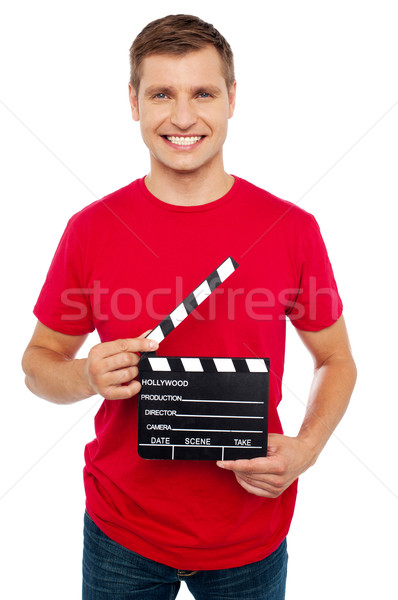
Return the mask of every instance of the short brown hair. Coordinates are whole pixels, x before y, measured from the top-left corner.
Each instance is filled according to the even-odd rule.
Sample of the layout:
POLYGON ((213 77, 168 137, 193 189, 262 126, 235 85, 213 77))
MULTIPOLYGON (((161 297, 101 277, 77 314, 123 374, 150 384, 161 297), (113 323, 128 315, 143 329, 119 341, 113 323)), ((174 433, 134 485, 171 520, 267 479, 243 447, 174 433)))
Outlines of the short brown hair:
POLYGON ((178 14, 164 17, 150 22, 136 37, 130 49, 130 83, 137 93, 139 88, 141 73, 140 69, 143 59, 148 56, 156 54, 164 54, 183 55, 193 51, 201 49, 207 45, 213 45, 219 53, 222 63, 222 69, 228 91, 235 80, 233 55, 230 45, 214 26, 192 15, 178 14))

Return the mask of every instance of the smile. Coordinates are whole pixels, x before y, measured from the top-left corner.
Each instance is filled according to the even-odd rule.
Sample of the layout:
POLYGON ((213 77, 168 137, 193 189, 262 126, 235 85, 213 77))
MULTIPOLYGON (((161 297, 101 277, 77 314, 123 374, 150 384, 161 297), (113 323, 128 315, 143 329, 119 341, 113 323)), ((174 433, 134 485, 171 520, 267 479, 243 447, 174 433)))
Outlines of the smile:
POLYGON ((192 145, 196 143, 201 140, 204 136, 164 136, 168 141, 174 144, 183 146, 187 146, 192 145))

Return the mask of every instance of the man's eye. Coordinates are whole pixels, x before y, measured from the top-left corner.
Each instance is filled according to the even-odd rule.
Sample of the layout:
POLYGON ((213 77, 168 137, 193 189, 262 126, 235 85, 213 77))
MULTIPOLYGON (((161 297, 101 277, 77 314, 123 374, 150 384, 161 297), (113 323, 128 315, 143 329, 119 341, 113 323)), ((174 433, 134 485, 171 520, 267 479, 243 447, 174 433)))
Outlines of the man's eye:
POLYGON ((154 98, 157 98, 162 99, 167 97, 166 94, 162 93, 159 93, 155 95, 154 98))
POLYGON ((211 96, 209 93, 205 92, 201 92, 198 96, 200 98, 207 98, 211 96))

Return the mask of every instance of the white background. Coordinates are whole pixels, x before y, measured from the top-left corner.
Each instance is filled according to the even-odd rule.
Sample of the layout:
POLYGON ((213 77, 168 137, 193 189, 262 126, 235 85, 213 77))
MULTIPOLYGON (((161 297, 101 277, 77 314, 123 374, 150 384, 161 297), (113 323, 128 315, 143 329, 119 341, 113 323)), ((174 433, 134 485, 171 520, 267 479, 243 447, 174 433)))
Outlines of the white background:
MULTIPOLYGON (((314 213, 323 232, 345 307, 345 315, 360 376, 349 410, 314 468, 302 476, 296 512, 289 538, 288 600, 315 600, 393 598, 397 592, 396 576, 398 519, 397 422, 397 260, 396 207, 398 199, 398 108, 396 2, 359 0, 259 2, 189 1, 150 2, 81 0, 32 2, 15 0, 2 3, 0 24, 1 82, 0 96, 1 160, 1 388, 0 457, 1 570, 0 595, 6 600, 29 598, 68 600, 80 598, 82 527, 84 499, 82 476, 84 444, 91 439, 98 398, 62 408, 32 396, 25 387, 19 361, 36 322, 31 312, 66 220, 80 208, 148 172, 149 160, 137 126, 131 119, 127 93, 129 71, 127 50, 146 22, 170 13, 193 13, 215 24, 232 44, 236 59, 238 97, 225 152, 226 169, 314 213)), ((287 434, 294 435, 300 424, 311 378, 312 362, 289 324, 284 396, 280 412, 287 434)), ((184 588, 180 599, 191 597, 184 588)), ((98 342, 92 335, 88 345, 98 342)))

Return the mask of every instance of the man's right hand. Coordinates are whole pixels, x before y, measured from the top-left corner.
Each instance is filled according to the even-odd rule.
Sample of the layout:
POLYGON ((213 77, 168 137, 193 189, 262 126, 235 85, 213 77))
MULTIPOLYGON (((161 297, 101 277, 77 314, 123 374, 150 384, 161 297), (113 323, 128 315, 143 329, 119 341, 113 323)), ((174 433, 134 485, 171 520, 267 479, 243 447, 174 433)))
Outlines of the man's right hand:
POLYGON ((123 339, 98 344, 91 349, 87 358, 77 359, 76 354, 87 338, 87 335, 68 335, 53 330, 38 321, 31 340, 23 356, 22 365, 26 375, 26 385, 36 395, 57 404, 69 404, 99 394, 105 398, 112 400, 129 398, 140 391, 140 384, 136 379, 138 372, 139 352, 155 351, 158 347, 158 343, 145 337, 151 330, 147 331, 137 338, 123 339))
POLYGON ((94 394, 98 394, 109 400, 116 400, 129 398, 137 394, 142 386, 136 378, 138 374, 138 365, 140 357, 137 353, 157 351, 158 344, 155 340, 145 339, 150 329, 137 338, 122 339, 98 344, 91 349, 86 362, 85 369, 88 383, 94 394))

